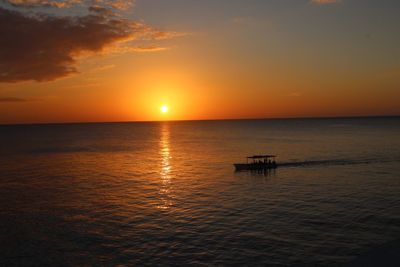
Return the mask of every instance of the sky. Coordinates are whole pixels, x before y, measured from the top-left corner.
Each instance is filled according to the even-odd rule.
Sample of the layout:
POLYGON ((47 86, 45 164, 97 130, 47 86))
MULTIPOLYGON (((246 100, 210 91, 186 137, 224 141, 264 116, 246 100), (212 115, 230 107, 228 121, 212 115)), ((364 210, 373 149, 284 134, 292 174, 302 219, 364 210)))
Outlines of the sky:
POLYGON ((400 115, 400 2, 396 0, 86 0, 0 0, 0 124, 126 121, 223 119, 400 115), (168 113, 159 112, 162 105, 168 105, 168 113))

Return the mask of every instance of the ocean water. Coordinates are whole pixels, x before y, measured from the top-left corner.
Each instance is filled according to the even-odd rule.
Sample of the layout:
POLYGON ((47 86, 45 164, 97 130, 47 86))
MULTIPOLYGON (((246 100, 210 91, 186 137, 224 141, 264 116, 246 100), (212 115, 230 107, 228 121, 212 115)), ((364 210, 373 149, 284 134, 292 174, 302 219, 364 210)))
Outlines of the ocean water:
POLYGON ((6 266, 230 266, 235 265, 258 266, 341 266, 375 246, 400 238, 400 118, 363 118, 359 119, 311 119, 130 123, 36 125, 0 126, 0 266, 6 266), (245 161, 245 157, 262 153, 277 154, 281 167, 274 171, 263 173, 235 172, 232 164, 245 161))

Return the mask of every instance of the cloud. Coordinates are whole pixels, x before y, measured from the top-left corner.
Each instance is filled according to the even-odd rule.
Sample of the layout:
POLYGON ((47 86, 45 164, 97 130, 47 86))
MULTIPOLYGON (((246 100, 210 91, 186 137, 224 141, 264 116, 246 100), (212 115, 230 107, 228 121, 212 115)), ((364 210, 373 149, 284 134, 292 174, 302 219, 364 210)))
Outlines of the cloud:
POLYGON ((121 41, 131 36, 131 26, 129 22, 121 19, 110 19, 98 13, 80 17, 56 17, 44 15, 38 16, 26 16, 20 12, 8 10, 0 8, 0 36, 2 36, 0 43, 0 82, 15 82, 27 80, 46 81, 53 80, 76 72, 75 65, 76 61, 75 56, 82 52, 95 52, 100 51, 105 47, 117 41, 121 41))
POLYGON ((113 64, 107 64, 109 65, 105 65, 99 66, 97 67, 92 70, 93 72, 102 71, 109 70, 115 68, 115 65, 113 64))
POLYGON ((0 102, 26 102, 27 100, 27 99, 15 97, 0 97, 0 102))
POLYGON ((131 8, 134 6, 135 2, 134 0, 129 1, 125 0, 115 0, 113 1, 102 1, 107 5, 111 6, 111 7, 119 9, 124 10, 131 8))
POLYGON ((167 47, 155 46, 150 45, 148 46, 140 46, 132 47, 131 46, 130 51, 143 52, 151 52, 164 51, 170 48, 167 47))
POLYGON ((46 0, 7 0, 3 1, 15 7, 27 7, 31 8, 38 7, 46 7, 65 8, 69 7, 82 2, 79 0, 62 0, 58 1, 46 0))
MULTIPOLYGON (((84 55, 91 55, 101 52, 112 52, 115 47, 124 46, 127 52, 137 50, 134 41, 152 41, 169 39, 180 35, 178 33, 159 30, 153 28, 143 23, 130 20, 125 18, 115 10, 98 5, 92 5, 87 8, 87 14, 78 16, 58 16, 32 12, 30 8, 26 12, 26 5, 48 5, 52 7, 56 1, 46 0, 7 0, 13 1, 15 5, 24 5, 20 8, 8 9, 0 6, 0 82, 18 82, 32 80, 41 82, 55 80, 78 72, 76 67, 80 57, 84 55), (132 47, 131 51, 125 47, 132 47)), ((124 8, 123 3, 135 3, 131 1, 115 1, 93 0, 97 3, 115 3, 117 8, 124 8)), ((79 3, 80 0, 67 0, 58 2, 68 5, 79 3)))
POLYGON ((159 52, 171 49, 171 47, 167 47, 155 45, 150 45, 152 44, 148 45, 136 45, 120 46, 110 49, 109 48, 107 52, 110 53, 120 54, 134 52, 142 53, 149 52, 159 52))
POLYGON ((311 3, 318 5, 336 4, 341 2, 341 0, 311 0, 311 3))
POLYGON ((3 2, 7 3, 15 7, 38 8, 48 7, 59 8, 68 8, 76 5, 87 6, 94 6, 111 7, 117 9, 125 10, 133 7, 135 3, 135 0, 3 0, 3 2))

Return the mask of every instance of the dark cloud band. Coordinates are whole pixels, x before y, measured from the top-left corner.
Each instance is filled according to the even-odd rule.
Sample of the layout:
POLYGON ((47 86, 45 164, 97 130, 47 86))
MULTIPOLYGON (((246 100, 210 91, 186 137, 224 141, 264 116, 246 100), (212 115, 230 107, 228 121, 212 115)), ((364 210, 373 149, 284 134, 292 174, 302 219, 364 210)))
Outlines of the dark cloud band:
POLYGON ((124 43, 125 51, 127 46, 132 45, 130 41, 135 39, 152 40, 160 40, 164 38, 174 37, 173 33, 156 30, 149 26, 123 18, 111 9, 100 6, 92 6, 87 9, 87 14, 83 16, 56 16, 26 12, 25 7, 17 10, 8 9, 0 6, 0 82, 17 82, 30 80, 41 81, 51 81, 77 72, 76 65, 78 57, 84 53, 94 53, 103 51, 107 48, 124 43))

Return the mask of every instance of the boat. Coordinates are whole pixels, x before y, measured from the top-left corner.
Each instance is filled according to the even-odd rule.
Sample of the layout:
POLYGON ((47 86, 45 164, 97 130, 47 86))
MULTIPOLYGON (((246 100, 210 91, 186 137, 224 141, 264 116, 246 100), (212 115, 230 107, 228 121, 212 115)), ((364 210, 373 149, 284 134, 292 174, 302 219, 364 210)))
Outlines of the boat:
POLYGON ((260 171, 267 170, 276 169, 278 166, 275 159, 278 156, 272 155, 257 155, 253 156, 247 157, 247 162, 245 163, 240 163, 234 164, 236 171, 260 171))

